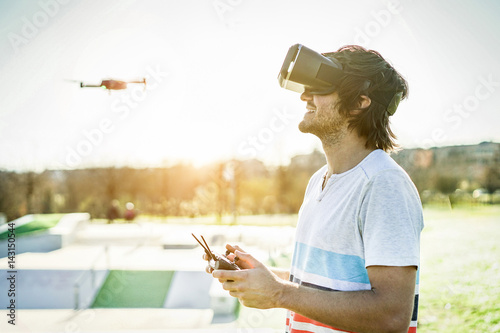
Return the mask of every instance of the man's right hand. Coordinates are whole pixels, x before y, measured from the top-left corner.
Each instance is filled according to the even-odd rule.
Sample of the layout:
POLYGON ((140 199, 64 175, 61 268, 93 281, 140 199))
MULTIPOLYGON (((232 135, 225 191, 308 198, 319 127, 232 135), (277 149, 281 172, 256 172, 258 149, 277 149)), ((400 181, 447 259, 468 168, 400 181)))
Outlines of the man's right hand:
MULTIPOLYGON (((246 253, 246 252, 237 245, 234 245, 226 244, 226 248, 229 253, 226 257, 231 261, 235 262, 241 269, 249 269, 254 267, 249 266, 246 262, 242 262, 240 263, 239 264, 238 259, 234 253, 237 250, 241 252, 246 253)), ((206 272, 210 274, 215 270, 209 265, 207 265, 206 268, 206 272)), ((203 260, 210 261, 210 257, 205 253, 204 255, 203 253, 203 260)))

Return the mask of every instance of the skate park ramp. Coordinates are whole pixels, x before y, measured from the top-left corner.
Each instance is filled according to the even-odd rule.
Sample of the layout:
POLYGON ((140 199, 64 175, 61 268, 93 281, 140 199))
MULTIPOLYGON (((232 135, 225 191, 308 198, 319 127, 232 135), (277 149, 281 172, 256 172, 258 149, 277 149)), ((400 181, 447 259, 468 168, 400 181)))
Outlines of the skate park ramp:
POLYGON ((91 308, 162 308, 174 274, 174 271, 145 271, 123 270, 112 270, 109 274, 93 303, 91 308))
MULTIPOLYGON (((89 270, 64 270, 66 269, 54 270, 25 269, 16 271, 16 305, 18 309, 73 309, 75 306, 75 284, 79 284, 79 302, 78 307, 83 308, 88 307, 90 303, 94 298, 97 291, 107 275, 107 270, 95 270, 92 278, 89 270)), ((6 271, 0 272, 0 290, 9 290, 9 282, 6 278, 11 274, 6 271)), ((0 305, 8 304, 9 300, 7 292, 0 294, 0 305)))

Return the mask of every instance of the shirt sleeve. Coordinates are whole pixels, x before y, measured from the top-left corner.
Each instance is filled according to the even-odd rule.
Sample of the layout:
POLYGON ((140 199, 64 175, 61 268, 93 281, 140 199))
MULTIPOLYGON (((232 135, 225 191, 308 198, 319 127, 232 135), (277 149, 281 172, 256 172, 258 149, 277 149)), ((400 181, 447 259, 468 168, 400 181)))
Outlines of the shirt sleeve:
POLYGON ((375 265, 388 266, 420 266, 420 235, 423 225, 422 205, 417 190, 407 174, 403 170, 391 169, 382 171, 376 175, 366 184, 361 197, 359 207, 359 226, 363 241, 366 267, 375 265))

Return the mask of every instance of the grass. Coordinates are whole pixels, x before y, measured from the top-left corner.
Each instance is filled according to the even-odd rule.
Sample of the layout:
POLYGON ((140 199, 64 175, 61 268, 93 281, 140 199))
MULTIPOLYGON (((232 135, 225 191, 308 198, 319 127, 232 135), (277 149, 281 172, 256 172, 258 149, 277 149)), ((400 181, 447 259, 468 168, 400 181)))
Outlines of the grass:
MULTIPOLYGON (((65 214, 36 214, 33 221, 24 225, 15 228, 15 233, 16 237, 23 236, 30 234, 30 235, 44 231, 55 226, 65 214)), ((0 239, 8 239, 8 231, 7 231, 0 234, 0 239)))
POLYGON ((94 308, 162 308, 174 273, 173 271, 140 271, 118 270, 112 270, 98 294, 92 306, 94 308))
POLYGON ((424 213, 426 226, 422 234, 421 257, 419 332, 500 332, 500 269, 499 265, 500 251, 500 207, 496 206, 449 209, 426 209, 424 213))

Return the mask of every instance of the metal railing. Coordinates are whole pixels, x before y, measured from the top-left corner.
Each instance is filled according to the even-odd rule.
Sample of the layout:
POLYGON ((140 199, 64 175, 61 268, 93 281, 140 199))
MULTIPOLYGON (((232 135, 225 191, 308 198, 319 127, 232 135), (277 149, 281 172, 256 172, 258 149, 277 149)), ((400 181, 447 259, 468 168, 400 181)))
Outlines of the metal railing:
POLYGON ((81 290, 80 292, 81 287, 84 283, 88 281, 90 276, 91 282, 91 291, 93 295, 96 287, 96 267, 99 260, 102 259, 103 252, 106 261, 105 268, 106 271, 109 271, 110 263, 108 247, 107 244, 98 254, 94 260, 91 265, 90 270, 82 272, 75 282, 73 287, 74 293, 74 310, 80 309, 80 298, 81 290))

